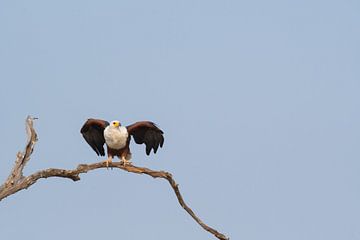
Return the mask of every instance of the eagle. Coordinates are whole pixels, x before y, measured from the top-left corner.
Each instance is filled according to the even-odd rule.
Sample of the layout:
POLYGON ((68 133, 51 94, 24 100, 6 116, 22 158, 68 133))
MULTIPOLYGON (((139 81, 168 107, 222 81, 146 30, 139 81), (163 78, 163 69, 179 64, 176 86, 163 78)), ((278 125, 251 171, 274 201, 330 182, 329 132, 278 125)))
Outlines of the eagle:
POLYGON ((128 126, 122 126, 120 122, 116 120, 109 122, 104 120, 91 118, 85 122, 80 131, 86 141, 96 153, 98 155, 105 156, 104 145, 106 143, 108 159, 105 161, 107 168, 114 157, 117 156, 124 165, 131 164, 130 140, 132 136, 137 144, 146 144, 146 154, 149 155, 152 149, 155 155, 158 149, 158 148, 163 146, 164 140, 163 131, 158 128, 156 124, 150 121, 140 121, 128 126))

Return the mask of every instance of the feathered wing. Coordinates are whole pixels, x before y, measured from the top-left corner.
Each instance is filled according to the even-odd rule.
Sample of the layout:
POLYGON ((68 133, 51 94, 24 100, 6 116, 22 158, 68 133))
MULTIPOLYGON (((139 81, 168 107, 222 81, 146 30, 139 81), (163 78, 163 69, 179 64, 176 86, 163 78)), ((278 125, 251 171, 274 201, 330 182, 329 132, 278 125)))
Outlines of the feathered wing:
POLYGON ((96 153, 98 155, 104 156, 105 154, 104 148, 103 145, 105 144, 105 140, 103 132, 104 132, 105 127, 109 125, 107 121, 99 119, 88 119, 84 124, 82 127, 80 131, 86 141, 96 153))
POLYGON ((147 121, 140 121, 128 126, 127 127, 128 132, 134 139, 137 144, 143 144, 143 142, 146 146, 146 153, 148 156, 153 148, 154 153, 156 153, 160 145, 160 147, 162 147, 164 142, 163 131, 156 126, 153 122, 147 121))

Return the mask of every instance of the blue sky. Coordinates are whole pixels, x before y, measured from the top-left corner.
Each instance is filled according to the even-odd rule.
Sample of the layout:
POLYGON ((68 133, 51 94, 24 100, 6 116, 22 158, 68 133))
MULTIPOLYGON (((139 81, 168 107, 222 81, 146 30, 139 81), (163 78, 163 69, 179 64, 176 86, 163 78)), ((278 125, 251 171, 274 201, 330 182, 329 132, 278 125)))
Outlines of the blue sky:
MULTIPOLYGON (((78 131, 88 116, 109 120, 118 119, 125 125, 141 120, 153 120, 165 131, 165 145, 158 153, 147 158, 144 147, 132 143, 133 164, 172 172, 186 201, 203 221, 233 239, 315 240, 360 239, 359 113, 360 91, 360 5, 358 1, 196 1, 0 1, 0 104, 2 117, 0 146, 0 177, 3 181, 10 171, 18 151, 23 149, 25 141, 24 120, 29 113, 40 118, 36 123, 39 141, 24 174, 50 167, 73 169, 80 163, 93 163, 101 160, 84 141, 78 131)), ((201 229, 179 205, 167 182, 116 170, 98 170, 81 176, 83 180, 74 183, 66 179, 47 179, 0 202, 0 224, 2 239, 62 239, 66 236, 83 239, 171 239, 212 239, 211 235, 201 229)))

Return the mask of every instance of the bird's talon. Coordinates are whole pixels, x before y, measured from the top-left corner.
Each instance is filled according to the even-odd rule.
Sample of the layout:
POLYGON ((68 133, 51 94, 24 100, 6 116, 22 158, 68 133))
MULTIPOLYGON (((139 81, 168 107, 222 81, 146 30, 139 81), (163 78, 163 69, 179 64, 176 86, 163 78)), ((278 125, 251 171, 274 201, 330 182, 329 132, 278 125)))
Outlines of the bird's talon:
POLYGON ((121 162, 123 166, 130 165, 132 164, 132 162, 128 160, 124 160, 124 158, 121 162))
MULTIPOLYGON (((109 163, 113 162, 112 161, 112 159, 106 159, 104 162, 106 163, 106 167, 108 170, 109 166, 109 163)), ((112 170, 112 167, 111 168, 112 170)))

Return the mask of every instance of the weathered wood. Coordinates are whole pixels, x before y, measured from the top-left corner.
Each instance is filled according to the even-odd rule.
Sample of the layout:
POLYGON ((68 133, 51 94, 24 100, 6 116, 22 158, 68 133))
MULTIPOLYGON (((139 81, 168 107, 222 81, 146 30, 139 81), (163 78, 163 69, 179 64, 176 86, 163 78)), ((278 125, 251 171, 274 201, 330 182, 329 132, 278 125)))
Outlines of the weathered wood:
MULTIPOLYGON (((3 185, 0 186, 0 201, 9 196, 17 192, 28 188, 42 178, 56 177, 67 178, 76 181, 80 180, 80 174, 86 173, 90 171, 103 168, 107 168, 106 162, 102 162, 91 164, 79 164, 76 169, 70 170, 51 168, 38 171, 26 177, 23 176, 23 170, 26 164, 29 160, 37 140, 37 135, 33 126, 33 120, 36 119, 29 116, 26 120, 26 130, 28 135, 28 139, 26 147, 23 153, 18 152, 14 167, 3 185)), ((192 218, 205 230, 209 232, 219 239, 224 240, 228 239, 225 235, 203 223, 201 219, 195 215, 191 208, 187 206, 181 194, 178 186, 171 173, 164 171, 157 171, 146 168, 134 166, 129 164, 125 165, 119 162, 111 162, 108 166, 112 168, 118 168, 132 173, 143 174, 156 178, 166 179, 172 188, 177 198, 179 203, 192 218)))

